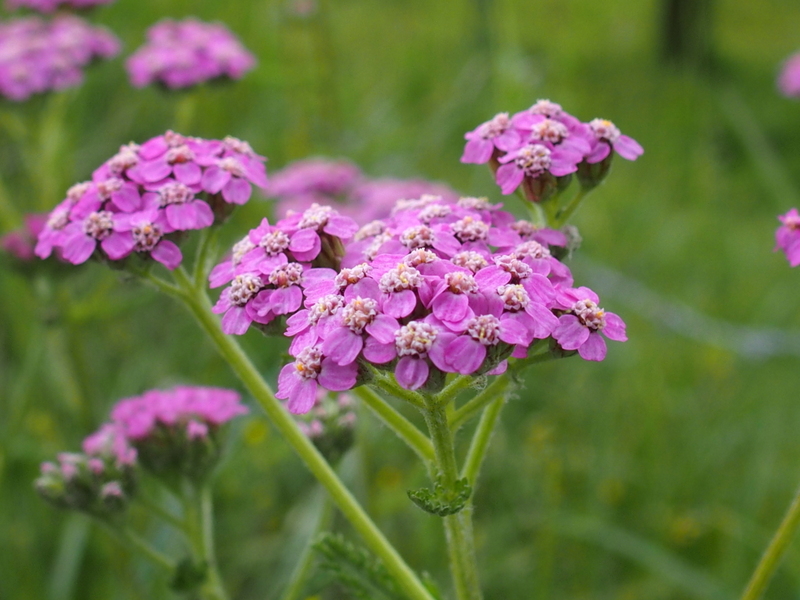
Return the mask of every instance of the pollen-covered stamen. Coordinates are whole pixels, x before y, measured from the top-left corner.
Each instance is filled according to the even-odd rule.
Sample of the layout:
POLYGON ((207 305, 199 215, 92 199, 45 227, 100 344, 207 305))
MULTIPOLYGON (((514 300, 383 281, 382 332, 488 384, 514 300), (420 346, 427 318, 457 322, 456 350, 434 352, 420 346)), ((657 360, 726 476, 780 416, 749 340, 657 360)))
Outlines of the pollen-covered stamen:
POLYGON ((424 223, 430 223, 433 219, 446 217, 453 211, 448 205, 432 204, 423 209, 418 215, 419 220, 424 223))
POLYGON ((470 320, 467 326, 467 333, 475 340, 485 346, 493 346, 500 342, 500 320, 492 315, 481 315, 470 320))
POLYGON ((430 264, 440 259, 434 252, 423 248, 413 250, 413 251, 403 258, 404 263, 413 267, 417 267, 423 264, 430 264))
POLYGON ((340 272, 335 276, 334 281, 335 285, 341 290, 343 289, 348 285, 352 285, 357 283, 366 277, 371 270, 373 268, 365 263, 362 263, 351 268, 342 268, 340 272))
POLYGON ((403 199, 397 200, 392 210, 391 214, 394 215, 398 212, 409 210, 414 210, 420 208, 420 209, 432 204, 442 201, 442 197, 440 196, 426 194, 417 199, 403 199))
POLYGON ((489 231, 490 226, 486 223, 469 216, 467 216, 451 224, 451 229, 456 236, 463 242, 476 241, 485 239, 489 231))
POLYGON ((331 316, 337 313, 344 304, 342 297, 334 294, 330 294, 320 298, 310 309, 308 319, 310 324, 315 325, 321 318, 331 316))
POLYGON ((133 151, 123 146, 117 154, 108 160, 108 166, 111 173, 115 175, 119 175, 126 169, 136 166, 139 161, 138 155, 133 151))
POLYGON ((561 107, 562 106, 547 99, 540 99, 528 110, 533 114, 538 114, 550 117, 557 116, 563 112, 561 107))
POLYGON ((548 118, 543 121, 537 123, 532 127, 531 140, 542 141, 546 141, 555 144, 559 143, 571 134, 565 125, 557 121, 548 118))
POLYGON ((112 234, 114 224, 113 219, 113 213, 106 211, 97 211, 88 215, 84 221, 83 226, 84 232, 88 235, 99 241, 103 240, 112 234))
POLYGON ((96 184, 96 188, 100 197, 104 201, 110 199, 113 192, 119 191, 123 185, 123 180, 116 177, 113 177, 96 184))
POLYGON ((285 251, 289 247, 290 239, 287 234, 280 230, 276 230, 266 233, 261 239, 258 245, 262 248, 268 256, 274 256, 285 251))
POLYGON ((527 237, 532 235, 539 229, 532 223, 526 220, 518 220, 511 225, 512 230, 513 230, 523 237, 527 237))
POLYGON ((451 262, 456 265, 468 269, 474 273, 487 266, 489 262, 482 255, 474 251, 464 251, 458 253, 451 258, 451 262))
POLYGON ((476 210, 483 210, 491 208, 491 204, 486 197, 461 197, 457 202, 458 205, 464 208, 476 210))
POLYGON ((157 224, 151 223, 143 223, 133 227, 131 231, 135 244, 135 250, 138 252, 151 252, 161 239, 162 235, 162 230, 157 224))
POLYGON ((66 208, 56 208, 50 215, 46 223, 46 228, 53 230, 62 230, 69 222, 69 214, 70 210, 66 208))
POLYGON ((494 259, 496 266, 510 274, 515 283, 527 278, 532 274, 532 270, 530 266, 523 262, 509 255, 502 255, 494 259))
POLYGON ((331 217, 334 209, 329 206, 324 206, 314 203, 304 213, 298 225, 301 229, 314 229, 319 230, 327 224, 330 217, 331 217))
POLYGON ((171 204, 183 204, 194 199, 194 193, 189 187, 182 183, 178 182, 173 182, 164 185, 158 190, 161 207, 165 207, 171 204))
POLYGON ((617 141, 617 140, 621 134, 620 130, 610 121, 605 119, 593 119, 589 124, 592 131, 597 138, 607 141, 612 144, 617 141))
POLYGON ((237 306, 243 306, 257 294, 263 286, 262 280, 256 275, 246 273, 241 275, 236 276, 231 283, 229 297, 231 303, 237 306))
POLYGON ((364 250, 364 254, 368 260, 374 260, 383 244, 388 241, 392 239, 392 235, 388 232, 385 232, 375 237, 368 247, 364 250))
POLYGON ((783 224, 788 230, 792 231, 796 231, 800 230, 800 216, 796 216, 791 214, 781 216, 781 220, 783 224))
POLYGON ((370 324, 374 320, 377 315, 377 302, 370 298, 357 297, 350 301, 341 309, 342 323, 353 332, 357 334, 361 334, 366 326, 370 324))
POLYGON ((232 247, 232 256, 231 261, 234 266, 238 266, 245 255, 256 247, 249 238, 249 236, 246 236, 232 247))
POLYGON ((406 356, 425 357, 439 334, 439 328, 428 323, 417 321, 412 321, 398 330, 395 334, 395 344, 398 356, 406 356))
POLYGON ((421 286, 424 282, 424 278, 417 269, 404 263, 400 263, 394 268, 384 273, 379 282, 379 287, 382 292, 387 293, 394 293, 410 289, 415 289, 421 286))
POLYGON ((243 166, 236 158, 232 157, 226 157, 219 160, 217 164, 219 168, 229 172, 234 176, 239 177, 244 177, 245 173, 245 170, 243 166))
POLYGON ((255 153, 249 143, 246 142, 232 136, 226 136, 223 141, 224 144, 229 150, 252 157, 255 153))
POLYGON ((190 162, 195 159, 194 152, 189 148, 186 144, 178 146, 169 149, 166 155, 166 159, 169 164, 178 164, 190 162))
POLYGON ((429 247, 433 246, 435 235, 434 231, 429 227, 425 225, 408 227, 400 236, 400 242, 405 246, 410 249, 429 247))
POLYGON ((551 254, 549 249, 535 240, 531 240, 518 245, 514 251, 514 256, 519 259, 522 259, 527 257, 537 259, 549 258, 551 254))
POLYGON ((474 278, 471 274, 458 271, 446 273, 444 279, 449 291, 455 294, 473 293, 478 291, 479 287, 474 278))
POLYGON ((606 322, 605 317, 605 311, 594 302, 588 299, 578 301, 574 304, 571 310, 578 318, 583 325, 592 330, 602 330, 605 326, 606 322))
POLYGON ((492 139, 501 135, 507 131, 511 124, 509 113, 499 113, 489 121, 485 123, 480 127, 479 134, 483 139, 492 139))
POLYGON ((548 170, 551 164, 551 151, 546 147, 540 144, 529 144, 518 151, 514 160, 517 166, 529 177, 536 177, 548 170))
POLYGON ((92 182, 86 182, 78 183, 70 187, 67 192, 66 196, 70 201, 73 204, 77 203, 92 186, 92 182))
POLYGON ((168 130, 164 135, 165 141, 170 148, 177 147, 186 144, 187 139, 186 137, 171 130, 168 130))
POLYGON ((515 311, 524 310, 530 303, 530 298, 527 292, 523 286, 518 284, 508 284, 497 287, 497 293, 503 301, 505 309, 509 311, 515 311))
POLYGON ((277 267, 269 274, 269 283, 280 288, 286 288, 291 286, 300 284, 303 277, 303 267, 298 263, 290 263, 277 267))
POLYGON ((299 352, 295 360, 294 366, 296 374, 302 379, 307 380, 312 379, 316 379, 321 371, 323 355, 321 351, 318 347, 314 346, 305 348, 299 352))
POLYGON ((376 236, 382 233, 385 229, 385 225, 383 221, 375 220, 360 228, 354 235, 354 241, 360 241, 370 237, 376 236))

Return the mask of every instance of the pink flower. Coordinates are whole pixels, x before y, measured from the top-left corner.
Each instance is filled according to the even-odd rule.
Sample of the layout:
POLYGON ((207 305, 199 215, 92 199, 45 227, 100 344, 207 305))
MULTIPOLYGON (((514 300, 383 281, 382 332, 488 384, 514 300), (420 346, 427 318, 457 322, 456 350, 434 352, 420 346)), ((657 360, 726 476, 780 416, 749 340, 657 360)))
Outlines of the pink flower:
POLYGON ((619 129, 610 121, 603 119, 594 119, 589 124, 591 131, 594 135, 593 146, 592 150, 586 158, 586 162, 591 164, 599 162, 606 158, 610 153, 612 148, 622 157, 632 161, 637 159, 644 151, 640 144, 633 139, 620 133, 619 129))
POLYGON ((487 163, 492 158, 496 151, 509 152, 518 149, 523 143, 519 132, 514 128, 508 113, 500 113, 491 120, 480 125, 474 130, 464 135, 468 141, 460 162, 479 164, 487 163))
POLYGON ((796 53, 787 59, 783 65, 777 83, 779 89, 783 95, 792 98, 800 97, 800 53, 796 53))
POLYGON ((794 267, 800 265, 800 215, 796 209, 792 208, 784 215, 777 217, 784 224, 777 229, 775 234, 776 242, 775 251, 782 250, 785 254, 791 266, 794 267))
POLYGON ((284 366, 279 375, 278 384, 277 398, 288 400, 288 408, 291 413, 300 414, 308 412, 314 404, 317 392, 317 386, 321 384, 325 388, 332 391, 347 391, 356 385, 357 367, 354 363, 339 365, 329 358, 325 357, 319 347, 314 346, 306 348, 298 354, 294 362, 284 366))
POLYGON ((219 23, 205 23, 191 17, 182 21, 162 20, 147 30, 147 43, 129 57, 126 65, 133 87, 143 87, 153 83, 159 83, 171 89, 190 87, 211 80, 223 78, 238 79, 255 66, 255 59, 226 27, 219 23))
POLYGON ((503 194, 507 195, 513 193, 523 182, 526 178, 537 179, 548 173, 556 177, 561 177, 577 171, 577 165, 583 160, 583 156, 575 152, 556 147, 550 148, 546 143, 534 143, 526 145, 515 151, 509 153, 498 160, 501 164, 496 173, 496 180, 503 194))
POLYGON ((564 290, 557 301, 566 310, 559 318, 559 323, 553 332, 553 337, 564 350, 577 350, 581 357, 587 360, 600 361, 605 358, 607 347, 602 335, 614 341, 627 341, 625 324, 620 317, 613 313, 607 312, 598 306, 599 300, 598 296, 588 288, 580 288, 564 290))
POLYGON ((28 262, 35 258, 35 249, 37 238, 44 228, 48 220, 48 215, 40 213, 30 213, 25 215, 23 226, 0 237, 0 248, 20 261, 28 262))

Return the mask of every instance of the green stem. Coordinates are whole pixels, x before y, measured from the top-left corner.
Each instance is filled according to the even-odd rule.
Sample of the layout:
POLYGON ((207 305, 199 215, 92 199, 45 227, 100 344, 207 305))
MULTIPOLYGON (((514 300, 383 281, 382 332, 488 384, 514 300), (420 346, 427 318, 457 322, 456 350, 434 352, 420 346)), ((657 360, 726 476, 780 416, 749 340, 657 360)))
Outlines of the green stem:
POLYGON ((371 389, 365 386, 354 389, 354 394, 359 397, 362 402, 406 443, 420 458, 427 465, 435 460, 433 446, 430 440, 412 423, 385 401, 371 389))
POLYGON ((367 546, 382 559, 386 567, 410 598, 418 600, 433 600, 431 595, 369 517, 327 462, 303 433, 273 393, 236 341, 221 330, 219 320, 211 311, 211 305, 204 290, 194 288, 186 272, 179 268, 173 272, 181 291, 178 295, 209 336, 218 350, 266 413, 271 421, 321 484, 325 487, 334 503, 362 537, 367 546))
POLYGON ((193 276, 196 288, 202 288, 206 285, 206 281, 210 271, 213 266, 212 261, 214 258, 212 250, 216 244, 219 229, 216 227, 201 230, 194 265, 194 272, 193 276))
POLYGON ((176 565, 169 557, 154 548, 137 534, 127 527, 123 528, 117 528, 106 522, 101 520, 100 523, 104 525, 107 529, 130 548, 138 552, 151 561, 152 563, 166 571, 170 576, 173 575, 176 565))
POLYGON ((556 229, 562 227, 578 207, 591 190, 592 189, 580 188, 576 195, 565 208, 559 211, 550 226, 556 229))
POLYGON ((140 494, 135 498, 145 509, 164 521, 185 535, 185 524, 182 520, 175 516, 155 501, 140 494))
POLYGON ((214 524, 211 486, 206 483, 200 491, 200 508, 202 549, 203 557, 208 567, 207 578, 202 589, 207 600, 227 600, 227 595, 224 589, 217 564, 214 541, 214 524))
POLYGON ((333 518, 333 506, 326 496, 323 501, 315 528, 309 542, 305 547, 287 585, 287 586, 280 600, 298 600, 306 584, 309 572, 313 563, 313 543, 323 532, 329 529, 333 518))
POLYGON ((417 392, 403 388, 397 384, 393 377, 388 376, 382 372, 370 365, 366 364, 367 369, 371 372, 373 378, 371 383, 398 399, 405 401, 421 409, 425 406, 424 397, 417 392))
POLYGON ((437 401, 443 405, 447 404, 452 400, 462 391, 473 385, 474 380, 472 376, 466 375, 459 375, 448 384, 444 388, 437 396, 437 401))
MULTIPOLYGON (((447 542, 450 566, 457 598, 459 600, 482 600, 482 595, 479 584, 472 526, 472 509, 469 505, 460 511, 443 518, 447 542)), ((455 456, 454 442, 450 426, 447 421, 446 407, 431 399, 423 412, 429 429, 436 456, 436 463, 439 473, 439 481, 447 491, 454 490, 458 475, 458 469, 455 456)))
MULTIPOLYGON (((504 386, 503 390, 498 389, 492 403, 484 410, 472 440, 470 446, 461 475, 474 487, 488 448, 489 442, 498 418, 507 399, 504 386)), ((507 380, 506 376, 501 378, 507 380)))
POLYGON ((778 567, 794 535, 800 521, 800 490, 798 490, 783 520, 753 574, 740 600, 758 600, 764 593, 768 584, 778 567))
POLYGON ((499 377, 483 390, 455 411, 451 419, 450 424, 451 430, 455 432, 468 421, 473 418, 476 414, 497 397, 503 394, 510 382, 509 375, 504 375, 499 377))

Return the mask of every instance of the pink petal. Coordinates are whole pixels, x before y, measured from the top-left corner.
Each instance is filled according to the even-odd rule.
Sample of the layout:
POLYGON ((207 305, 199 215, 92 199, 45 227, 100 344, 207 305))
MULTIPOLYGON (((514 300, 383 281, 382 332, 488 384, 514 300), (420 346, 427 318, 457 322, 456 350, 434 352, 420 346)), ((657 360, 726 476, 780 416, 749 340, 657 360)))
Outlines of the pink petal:
POLYGON ((196 184, 200 184, 202 177, 202 168, 194 162, 186 162, 173 165, 173 172, 176 179, 180 182, 190 186, 196 184))
POLYGON ((202 189, 209 193, 215 194, 221 191, 231 178, 231 173, 214 165, 212 165, 206 169, 202 176, 201 181, 202 189))
POLYGON ((226 202, 237 204, 245 204, 250 198, 252 191, 250 183, 244 179, 236 177, 232 177, 224 186, 222 189, 222 195, 226 202))
POLYGON ((476 372, 482 365, 486 357, 486 347, 466 335, 462 335, 457 338, 447 346, 446 355, 446 359, 448 363, 456 372, 466 375, 476 372))
POLYGON ((469 140, 466 145, 462 156, 460 160, 462 163, 477 164, 483 164, 489 162, 494 150, 494 145, 491 141, 478 138, 469 140))
POLYGON ((327 357, 322 362, 322 369, 318 377, 319 383, 329 390, 334 391, 345 391, 350 389, 355 386, 358 369, 355 362, 342 366, 336 364, 327 357))
POLYGON ((413 290, 402 290, 402 291, 386 295, 382 308, 384 313, 392 317, 399 319, 408 316, 415 308, 417 304, 417 297, 413 290))
POLYGON ((161 240, 151 252, 153 259, 164 265, 168 270, 173 270, 182 262, 182 253, 176 244, 168 240, 161 240))
POLYGON ((388 315, 382 314, 378 314, 373 321, 366 327, 366 331, 374 338, 383 344, 387 344, 394 343, 395 339, 395 334, 400 328, 398 321, 394 318, 388 315))
POLYGON ((583 326, 575 315, 570 314, 559 317, 559 325, 554 329, 552 334, 554 339, 556 339, 563 349, 568 350, 577 350, 589 337, 590 331, 584 326, 583 326))
POLYGON ((606 357, 607 347, 605 341, 596 331, 588 336, 588 338, 578 349, 579 355, 586 360, 595 361, 601 361, 606 357))
POLYGON ((358 356, 363 346, 363 340, 361 335, 357 334, 345 327, 337 327, 328 335, 323 343, 322 348, 323 353, 331 360, 338 365, 346 365, 354 362, 358 356))
POLYGON ((131 253, 135 245, 135 240, 130 232, 114 232, 107 238, 100 243, 102 248, 111 260, 119 260, 125 257, 131 253))
POLYGON ((469 309, 469 301, 467 296, 463 294, 455 294, 447 292, 435 298, 432 304, 432 310, 434 315, 443 321, 454 322, 462 321, 469 309))
POLYGON ((641 145, 633 139, 625 135, 620 135, 616 142, 614 144, 614 149, 621 157, 632 161, 637 159, 644 151, 641 145))
POLYGON ((524 179, 524 173, 520 168, 519 170, 513 162, 499 167, 495 175, 496 183, 500 186, 502 194, 507 195, 512 193, 517 189, 524 179))
POLYGON ((248 329, 253 319, 248 316, 244 307, 240 306, 232 306, 225 314, 221 322, 223 332, 227 334, 243 335, 248 329))
POLYGON ((605 336, 612 340, 622 342, 627 341, 626 326, 623 320, 617 315, 613 313, 607 312, 605 314, 605 326, 602 331, 605 336))
POLYGON ((317 392, 317 381, 313 379, 299 381, 292 391, 287 406, 289 411, 293 414, 304 414, 311 410, 316 400, 317 392))
POLYGON ((392 360, 396 357, 396 352, 395 343, 383 344, 379 342, 376 338, 368 337, 364 345, 362 355, 368 361, 377 364, 383 364, 392 360))
POLYGON ((398 361, 395 371, 395 377, 398 383, 406 389, 414 390, 419 388, 427 381, 430 369, 426 360, 409 356, 405 356, 398 361))

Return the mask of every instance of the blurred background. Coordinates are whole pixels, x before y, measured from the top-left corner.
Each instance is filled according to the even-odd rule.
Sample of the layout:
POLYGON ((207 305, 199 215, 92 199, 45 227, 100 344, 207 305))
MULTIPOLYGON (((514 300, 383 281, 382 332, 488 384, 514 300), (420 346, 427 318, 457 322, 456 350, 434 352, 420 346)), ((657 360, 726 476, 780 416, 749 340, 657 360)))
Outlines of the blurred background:
MULTIPOLYGON (((0 162, 6 200, 20 210, 49 209, 123 143, 151 138, 185 119, 188 134, 219 138, 230 134, 250 142, 274 171, 304 156, 348 157, 371 176, 420 177, 445 183, 468 195, 485 195, 522 215, 517 199, 502 198, 485 167, 459 164, 464 134, 500 111, 522 111, 539 98, 550 98, 581 119, 609 118, 646 148, 635 164, 616 159, 612 174, 574 217, 584 243, 570 264, 578 281, 597 289, 605 307, 626 319, 630 342, 610 345, 608 359, 598 364, 572 359, 538 366, 504 413, 475 496, 478 551, 487 598, 659 600, 736 598, 800 483, 800 310, 800 273, 773 251, 776 215, 800 204, 800 103, 779 96, 774 82, 782 61, 800 47, 800 4, 787 0, 526 0, 323 0, 214 2, 207 0, 119 0, 90 15, 123 39, 123 58, 143 42, 145 29, 160 18, 193 16, 225 22, 258 57, 259 67, 234 84, 202 87, 191 120, 179 114, 185 94, 129 87, 121 57, 95 66, 79 89, 18 104, 3 101, 0 162), (41 181, 22 166, 20 139, 40 149, 41 181), (15 139, 14 122, 26 127, 15 139)), ((122 397, 181 382, 242 388, 180 307, 97 264, 45 271, 4 258, 0 265, 0 599, 152 599, 176 597, 157 573, 84 518, 50 509, 31 488, 40 462, 74 448, 107 417, 109 405, 122 397)), ((254 415, 240 424, 216 483, 219 559, 234 599, 275 599, 305 541, 320 493, 312 478, 254 407, 254 415)), ((362 411, 356 447, 341 465, 343 475, 410 564, 449 586, 441 524, 409 503, 405 490, 424 485, 425 475, 410 452, 362 411)), ((800 595, 800 544, 793 545, 767 596, 786 599, 800 595)), ((273 343, 253 330, 242 341, 272 382, 282 360, 273 343)), ((234 242, 270 209, 256 198, 237 213, 222 234, 234 242)), ((177 542, 135 510, 138 527, 164 548, 177 542)), ((6 212, 0 234, 17 225, 6 212)))

